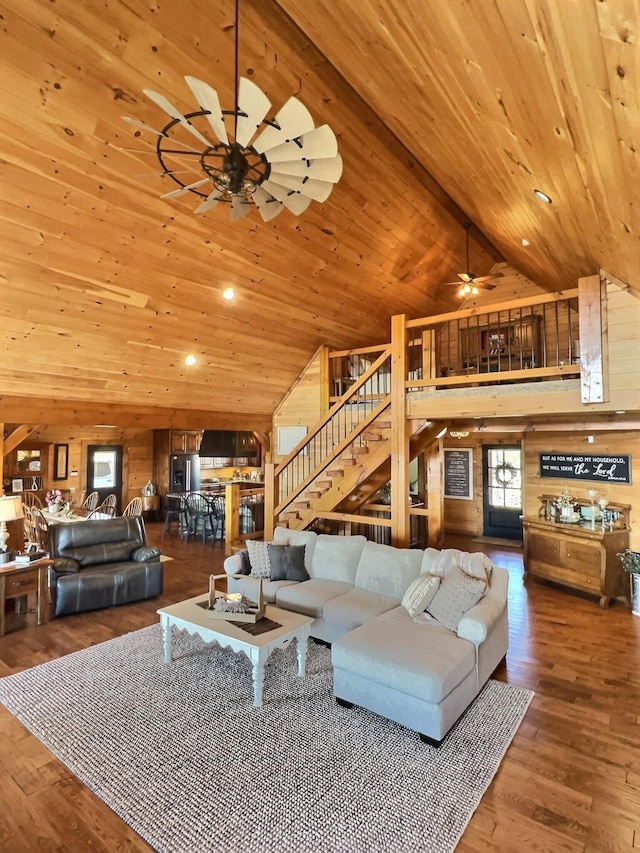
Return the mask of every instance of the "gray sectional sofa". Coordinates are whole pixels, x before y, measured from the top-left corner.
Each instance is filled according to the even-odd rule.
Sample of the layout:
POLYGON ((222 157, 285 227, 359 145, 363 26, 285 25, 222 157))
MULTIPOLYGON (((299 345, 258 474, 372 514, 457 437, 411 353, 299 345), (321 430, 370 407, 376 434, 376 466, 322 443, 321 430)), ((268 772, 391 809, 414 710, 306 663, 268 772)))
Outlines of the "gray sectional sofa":
MULTIPOLYGON (((264 600, 279 607, 313 616, 311 636, 331 644, 335 697, 342 705, 358 705, 419 732, 423 740, 438 744, 477 695, 508 650, 507 571, 491 564, 484 555, 451 551, 399 549, 370 542, 361 536, 335 536, 276 528, 274 543, 304 546, 304 565, 310 578, 301 582, 263 579, 264 600), (412 616, 402 602, 408 587, 422 575, 436 575, 442 582, 457 565, 477 577, 486 577, 486 590, 482 598, 461 616, 453 631, 423 611, 412 616)), ((255 599, 257 578, 246 576, 228 579, 229 591, 240 591, 255 599)), ((227 574, 246 573, 247 558, 239 553, 227 558, 224 565, 227 574)))

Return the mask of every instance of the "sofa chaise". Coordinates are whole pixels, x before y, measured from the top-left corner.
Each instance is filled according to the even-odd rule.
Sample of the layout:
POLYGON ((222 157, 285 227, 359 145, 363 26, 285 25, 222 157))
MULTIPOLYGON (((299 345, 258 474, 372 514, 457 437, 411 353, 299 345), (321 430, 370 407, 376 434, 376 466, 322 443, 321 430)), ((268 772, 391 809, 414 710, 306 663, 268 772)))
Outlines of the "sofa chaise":
POLYGON ((144 523, 140 515, 98 520, 87 520, 64 524, 51 524, 49 532, 51 557, 54 561, 48 577, 56 616, 124 604, 160 595, 163 588, 163 569, 159 549, 147 545, 144 523))
POLYGON ((248 542, 249 554, 260 546, 281 561, 280 553, 297 550, 297 561, 303 559, 305 580, 293 580, 275 572, 276 580, 259 565, 257 572, 246 551, 225 559, 225 572, 245 576, 228 580, 229 589, 256 598, 257 575, 262 575, 263 597, 268 603, 314 617, 310 636, 330 644, 334 674, 334 694, 339 704, 361 706, 420 733, 423 740, 439 744, 506 655, 508 647, 507 571, 492 564, 485 555, 439 549, 400 549, 367 541, 363 536, 338 536, 276 528, 273 544, 248 542), (469 609, 460 608, 455 591, 463 588, 462 601, 473 586, 469 609))

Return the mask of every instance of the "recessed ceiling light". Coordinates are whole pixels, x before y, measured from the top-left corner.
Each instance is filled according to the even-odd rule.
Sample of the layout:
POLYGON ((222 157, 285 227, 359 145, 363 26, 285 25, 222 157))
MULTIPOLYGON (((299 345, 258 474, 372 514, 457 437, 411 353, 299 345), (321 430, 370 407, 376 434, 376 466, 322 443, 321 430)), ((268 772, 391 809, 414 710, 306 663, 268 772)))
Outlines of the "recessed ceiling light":
POLYGON ((621 415, 626 414, 626 410, 617 410, 616 409, 615 414, 621 415))
POLYGON ((192 353, 185 358, 185 364, 189 366, 196 364, 196 358, 192 353))
POLYGON ((542 191, 538 189, 534 189, 534 193, 539 199, 545 203, 550 204, 552 203, 552 198, 542 191))
POLYGON ((529 240, 523 237, 521 243, 523 247, 528 247, 530 244, 529 240))
POLYGON ((235 296, 235 292, 233 288, 229 287, 223 291, 222 295, 224 299, 229 300, 233 300, 235 296))

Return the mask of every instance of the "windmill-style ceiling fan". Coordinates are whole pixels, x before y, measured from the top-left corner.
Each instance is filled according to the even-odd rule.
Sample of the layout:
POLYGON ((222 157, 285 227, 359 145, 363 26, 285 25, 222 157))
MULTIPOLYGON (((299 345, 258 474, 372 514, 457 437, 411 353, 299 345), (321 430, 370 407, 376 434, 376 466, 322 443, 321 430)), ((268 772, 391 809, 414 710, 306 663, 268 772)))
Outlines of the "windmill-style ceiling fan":
POLYGON ((492 290, 497 285, 489 283, 504 275, 499 272, 491 275, 477 276, 470 271, 469 254, 469 234, 471 223, 467 221, 464 225, 466 236, 466 272, 457 274, 460 281, 448 282, 443 286, 455 286, 459 288, 458 295, 462 297, 469 295, 478 295, 478 289, 492 290))
POLYGON ((270 221, 285 207, 297 216, 304 212, 312 200, 324 202, 342 175, 342 163, 335 134, 326 124, 316 128, 310 112, 296 97, 290 97, 273 119, 266 118, 272 104, 262 90, 252 82, 238 74, 239 34, 239 0, 235 2, 235 104, 233 110, 222 110, 217 91, 196 77, 184 77, 200 108, 184 115, 162 95, 150 89, 143 92, 172 118, 160 131, 136 119, 123 117, 130 124, 157 137, 156 154, 163 173, 178 185, 178 189, 165 194, 161 198, 175 198, 190 192, 203 199, 194 212, 201 213, 211 210, 221 202, 230 204, 232 222, 242 217, 255 205, 265 222, 270 221), (233 128, 231 138, 225 123, 225 117, 232 117, 233 128))

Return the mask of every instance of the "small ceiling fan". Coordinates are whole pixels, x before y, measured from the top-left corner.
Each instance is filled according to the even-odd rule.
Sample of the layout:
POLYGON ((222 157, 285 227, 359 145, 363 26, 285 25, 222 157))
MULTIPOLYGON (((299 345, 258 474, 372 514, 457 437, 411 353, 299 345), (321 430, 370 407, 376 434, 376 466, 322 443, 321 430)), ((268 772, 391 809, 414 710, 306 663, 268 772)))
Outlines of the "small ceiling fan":
POLYGON ((494 280, 503 276, 501 272, 490 275, 478 276, 470 272, 469 255, 469 234, 471 223, 467 221, 464 225, 466 236, 466 272, 457 274, 460 281, 448 282, 443 286, 455 286, 459 288, 458 295, 462 297, 469 295, 477 295, 479 289, 493 290, 496 285, 489 283, 494 280))

